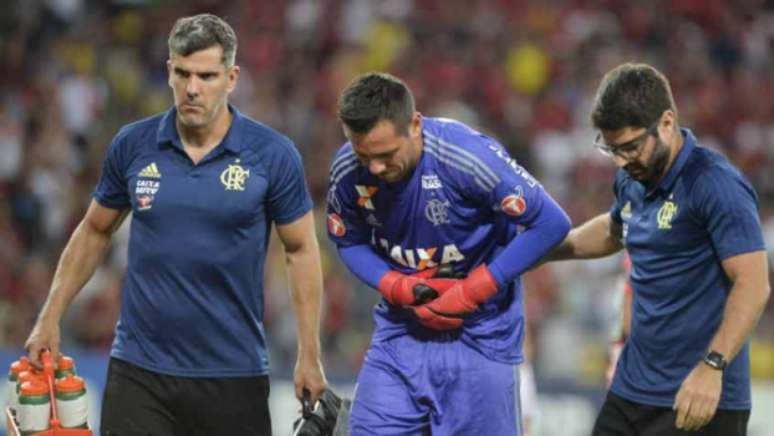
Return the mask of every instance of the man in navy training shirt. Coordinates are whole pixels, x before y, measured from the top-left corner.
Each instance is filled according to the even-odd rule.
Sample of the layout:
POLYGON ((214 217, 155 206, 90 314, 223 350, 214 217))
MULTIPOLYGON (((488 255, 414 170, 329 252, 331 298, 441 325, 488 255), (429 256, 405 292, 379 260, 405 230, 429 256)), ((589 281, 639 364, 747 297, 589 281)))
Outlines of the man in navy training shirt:
POLYGON ((299 399, 307 388, 315 401, 327 386, 320 361, 319 318, 322 285, 319 252, 314 229, 312 203, 305 184, 301 158, 290 139, 240 113, 226 101, 238 82, 240 68, 234 64, 237 43, 233 28, 215 15, 204 14, 178 19, 169 37, 168 81, 174 95, 174 107, 164 113, 122 127, 110 146, 93 200, 62 254, 47 300, 26 345, 31 360, 37 363, 40 350, 49 349, 57 355, 60 341, 59 321, 72 299, 92 275, 107 249, 112 234, 131 210, 132 214, 128 267, 123 286, 121 311, 112 348, 100 425, 104 435, 270 434, 268 360, 263 322, 263 270, 272 222, 284 247, 298 332, 298 355, 293 379, 299 399))
POLYGON ((613 187, 615 199, 611 210, 575 228, 548 259, 593 258, 612 254, 626 247, 631 259, 630 281, 633 292, 630 335, 621 353, 610 390, 595 424, 593 435, 626 435, 661 436, 695 434, 733 436, 745 434, 751 408, 750 387, 749 337, 769 296, 768 265, 758 214, 756 193, 746 178, 718 152, 700 146, 691 130, 679 127, 677 112, 667 78, 650 65, 625 63, 608 72, 602 80, 595 99, 592 116, 593 126, 600 130, 595 146, 612 158, 619 168, 613 187))
POLYGON ((569 218, 531 175, 514 161, 499 142, 454 120, 424 117, 415 109, 412 93, 402 81, 388 74, 370 73, 355 79, 340 95, 338 114, 348 141, 336 154, 331 165, 328 199, 328 231, 346 265, 358 277, 384 296, 374 310, 375 330, 357 381, 350 422, 352 435, 501 434, 520 434, 515 396, 519 382, 513 367, 524 360, 521 349, 524 324, 520 275, 563 239, 570 227, 569 218), (467 278, 432 278, 441 266, 467 278))

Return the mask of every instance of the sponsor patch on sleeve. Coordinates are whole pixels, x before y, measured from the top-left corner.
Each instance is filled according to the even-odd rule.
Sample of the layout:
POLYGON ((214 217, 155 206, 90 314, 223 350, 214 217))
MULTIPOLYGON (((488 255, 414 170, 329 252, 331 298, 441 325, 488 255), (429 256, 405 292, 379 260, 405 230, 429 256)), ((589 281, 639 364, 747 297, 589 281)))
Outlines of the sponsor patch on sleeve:
POLYGON ((327 225, 329 233, 337 237, 343 237, 346 233, 346 228, 343 220, 337 213, 332 213, 327 216, 327 225))
POLYGON ((517 217, 522 215, 526 212, 527 206, 526 201, 522 195, 510 194, 502 199, 500 206, 503 212, 511 216, 517 217))

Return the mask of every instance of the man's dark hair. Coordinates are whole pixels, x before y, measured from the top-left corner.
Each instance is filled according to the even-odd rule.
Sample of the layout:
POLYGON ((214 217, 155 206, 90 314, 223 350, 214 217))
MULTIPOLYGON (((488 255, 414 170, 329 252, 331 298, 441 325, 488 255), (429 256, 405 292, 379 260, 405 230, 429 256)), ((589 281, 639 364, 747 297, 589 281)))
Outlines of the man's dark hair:
POLYGON ((413 95, 405 83, 396 77, 386 73, 379 73, 371 72, 358 77, 349 84, 341 94, 338 104, 338 117, 353 133, 364 134, 370 131, 381 119, 391 121, 395 127, 397 133, 406 135, 411 120, 415 111, 415 105, 413 95))
POLYGON ((614 68, 605 75, 600 84, 595 97, 592 114, 592 122, 595 128, 606 130, 616 130, 627 127, 638 127, 647 128, 657 121, 666 110, 671 110, 677 114, 669 82, 663 74, 650 65, 639 63, 625 63, 614 68))
POLYGON ((234 65, 237 46, 237 39, 234 31, 231 26, 222 19, 212 14, 207 13, 178 19, 170 32, 168 43, 170 58, 175 54, 187 56, 195 52, 219 45, 223 49, 222 63, 228 68, 234 65))

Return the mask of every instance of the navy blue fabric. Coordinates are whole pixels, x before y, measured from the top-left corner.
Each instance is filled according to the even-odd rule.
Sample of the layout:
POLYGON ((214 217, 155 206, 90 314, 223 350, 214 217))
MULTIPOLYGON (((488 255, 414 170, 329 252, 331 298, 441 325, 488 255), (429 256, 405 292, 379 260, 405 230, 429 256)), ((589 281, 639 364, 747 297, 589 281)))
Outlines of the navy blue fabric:
MULTIPOLYGON (((723 270, 721 261, 732 256, 765 249, 758 216, 757 195, 748 180, 719 153, 699 146, 693 134, 684 128, 684 144, 672 166, 658 185, 647 187, 619 171, 614 185, 615 201, 610 212, 611 219, 623 225, 623 240, 631 258, 632 267, 630 280, 633 290, 633 301, 631 334, 622 352, 611 390, 622 397, 643 404, 671 407, 680 385, 691 370, 700 362, 720 324, 724 307, 732 285, 723 270)), ((721 409, 747 409, 751 408, 750 393, 749 343, 745 345, 724 372, 722 395, 719 405, 721 409)))
POLYGON ((146 369, 178 376, 208 377, 264 375, 269 371, 263 322, 264 299, 263 270, 271 225, 292 223, 313 208, 305 183, 301 159, 291 140, 271 129, 242 115, 232 106, 233 121, 223 141, 195 166, 186 154, 175 126, 175 109, 126 126, 117 134, 109 148, 94 198, 103 206, 119 209, 132 208, 127 271, 123 286, 121 313, 111 355, 146 369))

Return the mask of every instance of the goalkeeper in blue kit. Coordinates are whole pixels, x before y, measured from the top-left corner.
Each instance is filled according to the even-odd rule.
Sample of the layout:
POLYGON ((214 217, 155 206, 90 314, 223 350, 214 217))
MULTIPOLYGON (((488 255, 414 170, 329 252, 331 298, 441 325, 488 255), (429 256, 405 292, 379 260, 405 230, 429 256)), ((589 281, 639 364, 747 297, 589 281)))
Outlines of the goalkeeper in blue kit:
POLYGON ((524 359, 521 350, 524 328, 521 275, 563 239, 571 227, 567 215, 532 176, 514 161, 498 141, 454 120, 424 117, 415 109, 412 93, 402 81, 386 73, 369 73, 355 79, 340 95, 338 114, 348 141, 338 150, 331 165, 328 198, 328 231, 343 261, 356 276, 380 292, 383 298, 374 308, 375 330, 357 381, 350 422, 350 434, 450 435, 454 434, 509 435, 521 433, 514 391, 518 389, 517 371, 512 369, 524 359), (438 268, 454 271, 438 278, 438 268))

